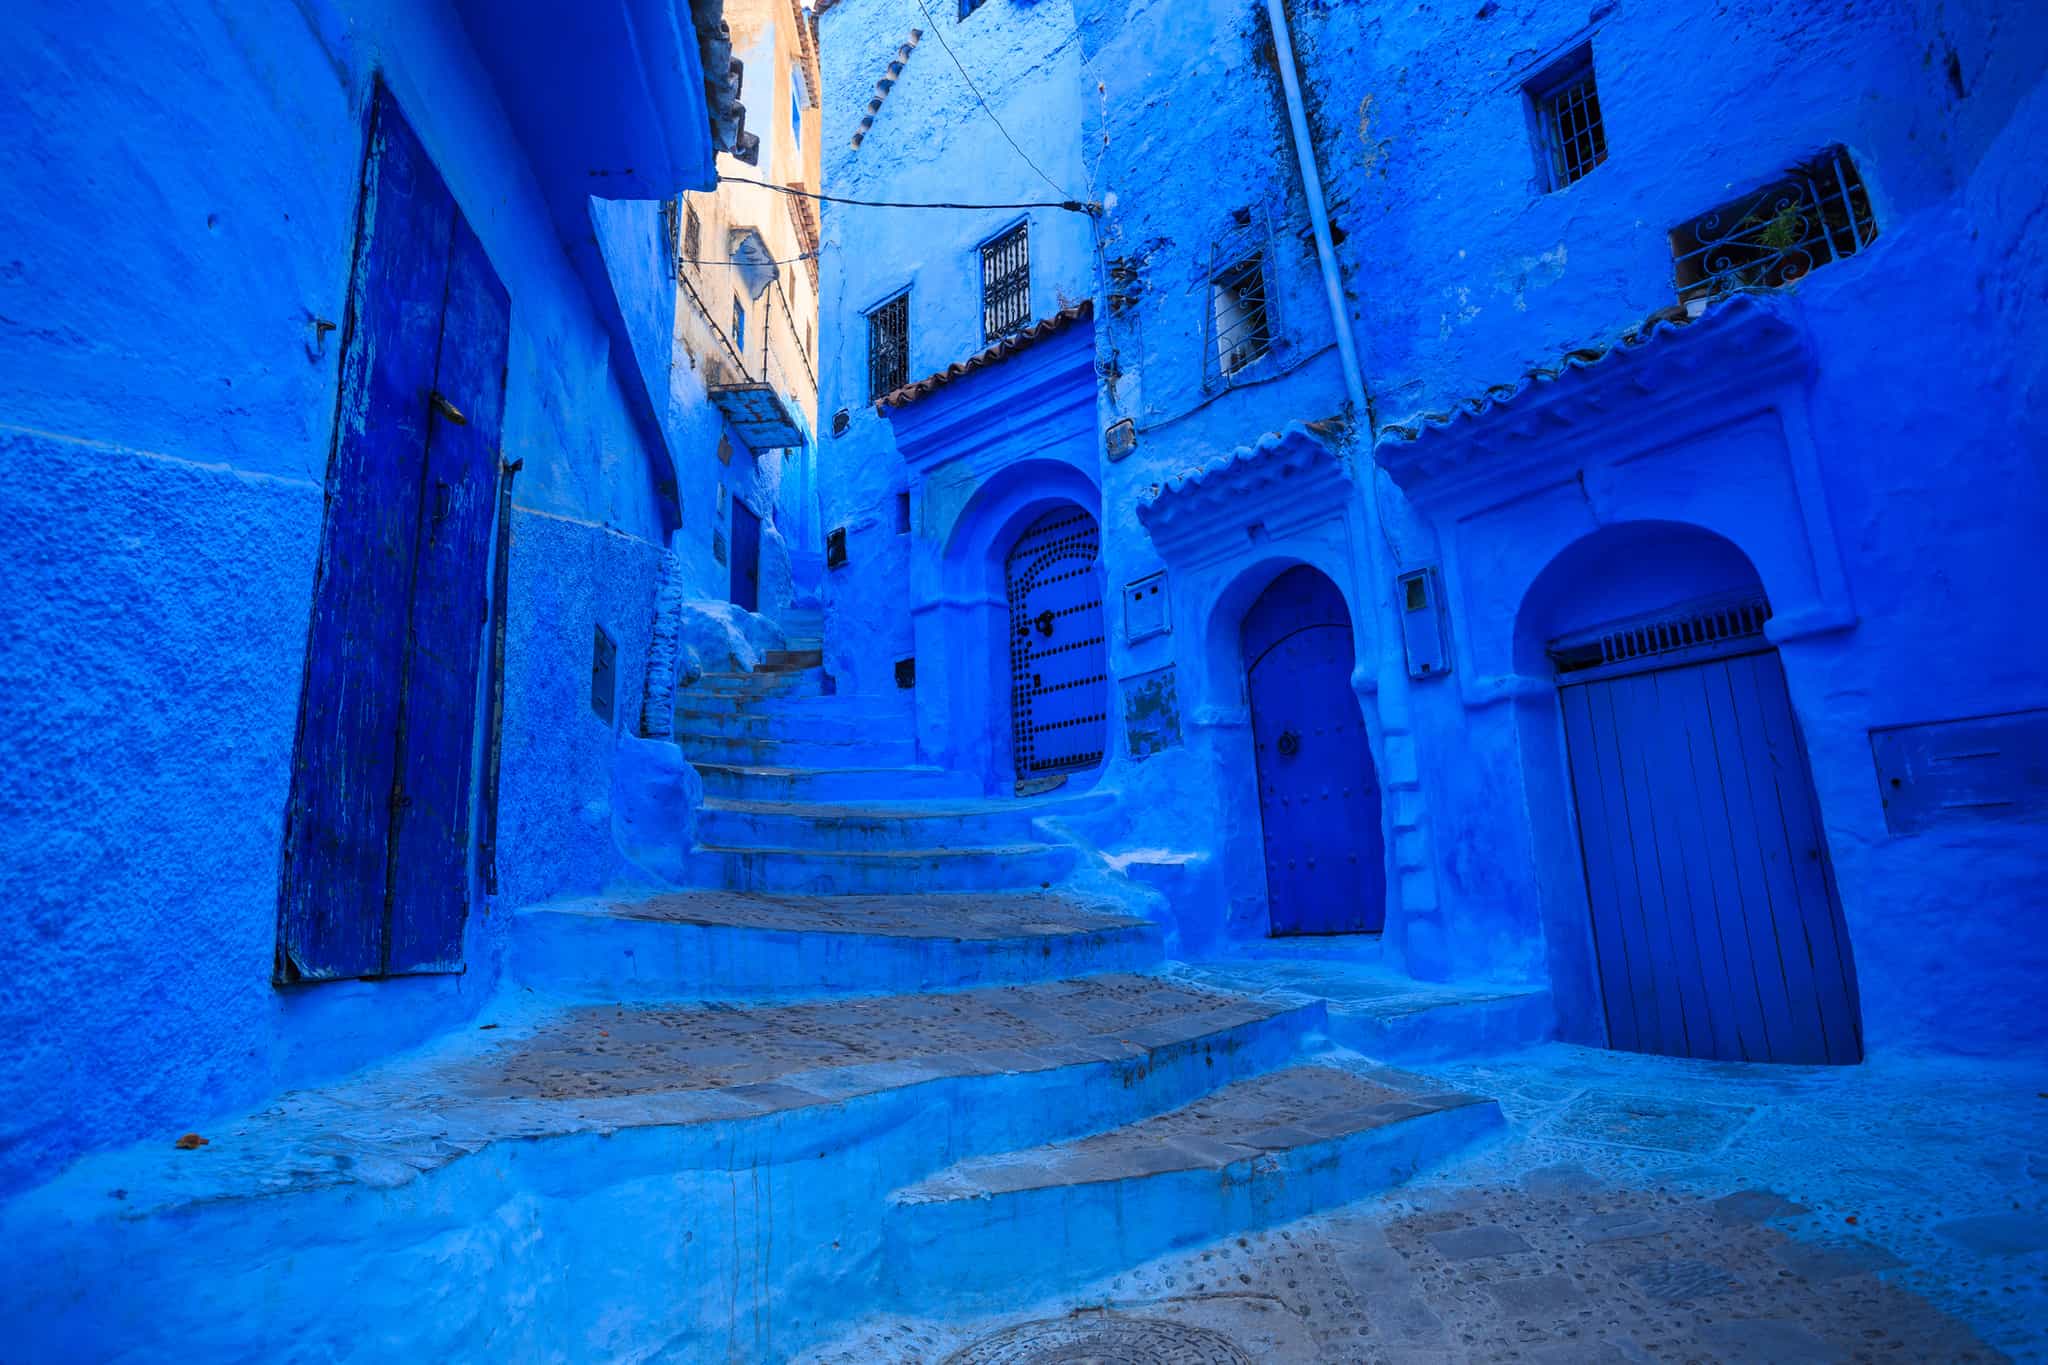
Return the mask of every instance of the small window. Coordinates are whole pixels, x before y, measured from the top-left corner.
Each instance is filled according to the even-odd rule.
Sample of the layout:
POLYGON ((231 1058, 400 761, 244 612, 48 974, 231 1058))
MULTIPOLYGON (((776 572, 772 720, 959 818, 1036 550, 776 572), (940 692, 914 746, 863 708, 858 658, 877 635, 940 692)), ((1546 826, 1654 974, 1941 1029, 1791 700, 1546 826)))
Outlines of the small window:
POLYGON ((1031 320, 1028 224, 1020 224, 981 247, 984 341, 993 341, 1023 327, 1031 320))
POLYGON ((1815 268, 1859 252, 1876 238, 1877 227, 1867 191, 1848 152, 1838 145, 1754 191, 1683 224, 1670 233, 1679 298, 1697 313, 1714 296, 1737 290, 1780 288, 1794 283, 1815 268))
POLYGON ((898 534, 909 534, 912 528, 911 507, 911 494, 907 491, 899 491, 896 495, 896 530, 898 534))
POLYGON ((733 301, 733 329, 736 349, 741 353, 745 354, 747 335, 746 330, 747 318, 743 303, 736 295, 733 301))
POLYGON ((877 307, 867 315, 869 336, 869 399, 878 400, 908 382, 908 290, 877 307))
POLYGON ((986 0, 958 0, 958 19, 963 21, 984 4, 986 0))
POLYGON ((1272 343, 1262 253, 1253 253, 1217 275, 1210 284, 1217 365, 1224 376, 1235 374, 1269 351, 1272 343))
POLYGON ((686 261, 695 263, 698 259, 701 235, 701 223, 696 211, 685 203, 683 210, 682 227, 681 257, 686 261))
POLYGON ((1536 110, 1540 139, 1547 157, 1550 190, 1562 189, 1587 175, 1607 158, 1607 149, 1590 48, 1587 44, 1550 68, 1527 88, 1536 110))
POLYGON ((830 530, 826 537, 826 564, 828 568, 839 568, 847 562, 846 528, 841 527, 830 530))
POLYGON ((801 89, 796 71, 792 67, 791 78, 791 130, 794 144, 800 154, 803 148, 803 123, 801 89))

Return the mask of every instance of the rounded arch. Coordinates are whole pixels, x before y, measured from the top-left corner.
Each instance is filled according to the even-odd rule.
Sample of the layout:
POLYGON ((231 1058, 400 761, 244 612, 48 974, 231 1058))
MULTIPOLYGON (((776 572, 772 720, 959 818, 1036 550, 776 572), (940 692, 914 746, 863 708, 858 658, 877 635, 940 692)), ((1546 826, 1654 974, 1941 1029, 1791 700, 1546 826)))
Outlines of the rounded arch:
POLYGON ((1517 609, 1514 628, 1514 661, 1518 672, 1536 678, 1550 675, 1546 646, 1559 637, 1668 608, 1673 605, 1726 594, 1763 592, 1762 580, 1751 558, 1731 540, 1691 523, 1645 520, 1608 524, 1565 546, 1532 580, 1517 609))
POLYGON ((1017 539, 1036 519, 1062 505, 1076 505, 1101 522, 1101 493, 1092 479, 1071 463, 1053 459, 1029 459, 1008 466, 992 475, 971 494, 943 540, 940 577, 947 596, 966 597, 981 593, 1002 594, 1007 557, 1017 539))
POLYGON ((1358 606, 1346 588, 1344 576, 1302 554, 1277 553, 1256 559, 1240 568, 1215 595, 1205 615, 1201 637, 1202 682, 1207 695, 1217 698, 1242 698, 1244 677, 1248 663, 1243 646, 1243 623, 1254 605, 1279 577, 1298 569, 1309 569, 1331 584, 1344 601, 1348 621, 1355 627, 1359 619, 1358 606))

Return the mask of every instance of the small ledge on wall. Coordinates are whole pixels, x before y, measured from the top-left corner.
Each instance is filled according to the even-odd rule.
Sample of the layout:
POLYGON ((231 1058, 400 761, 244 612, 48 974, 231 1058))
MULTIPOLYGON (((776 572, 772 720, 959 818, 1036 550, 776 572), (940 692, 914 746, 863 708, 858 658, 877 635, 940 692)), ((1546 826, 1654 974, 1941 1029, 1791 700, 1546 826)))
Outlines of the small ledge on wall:
POLYGON ((1250 541, 1342 513, 1353 492, 1351 474, 1334 444, 1344 428, 1337 422, 1294 423, 1152 489, 1138 500, 1137 514, 1163 557, 1189 566, 1235 555, 1250 541))

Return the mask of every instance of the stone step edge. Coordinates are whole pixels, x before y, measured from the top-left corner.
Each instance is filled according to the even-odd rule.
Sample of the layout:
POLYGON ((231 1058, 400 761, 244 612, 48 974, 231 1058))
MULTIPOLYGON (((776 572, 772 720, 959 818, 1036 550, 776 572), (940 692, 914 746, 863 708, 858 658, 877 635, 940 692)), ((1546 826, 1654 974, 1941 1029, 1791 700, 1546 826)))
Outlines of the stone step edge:
POLYGON ((825 848, 772 845, 719 845, 699 842, 692 851, 705 854, 753 856, 764 855, 798 858, 820 858, 876 861, 884 865, 894 861, 965 858, 1020 858, 1037 856, 1065 850, 1068 845, 1043 843, 911 849, 834 850, 825 848))
MULTIPOLYGON (((1051 1156, 1076 1148, 1081 1138, 967 1159, 911 1185, 890 1192, 891 1208, 906 1209, 1026 1195, 1053 1189, 1076 1189, 1151 1177, 1204 1171, 1217 1172, 1235 1183, 1253 1178, 1257 1162, 1276 1155, 1306 1153, 1415 1120, 1476 1106, 1498 1106, 1492 1098, 1464 1092, 1435 1090, 1421 1091, 1287 1127, 1275 1126, 1244 1135, 1245 1142, 1201 1137, 1166 1138, 1162 1144, 1132 1149, 1123 1168, 1066 1172, 1072 1178, 1060 1178, 1057 1167, 1046 1167, 1046 1180, 997 1186, 974 1178, 975 1168, 1033 1164, 1029 1159, 1040 1152, 1051 1156)), ((1209 1102, 1246 1080, 1240 1079, 1181 1109, 1209 1102)), ((1103 1132, 1112 1133, 1149 1120, 1137 1120, 1103 1132)))

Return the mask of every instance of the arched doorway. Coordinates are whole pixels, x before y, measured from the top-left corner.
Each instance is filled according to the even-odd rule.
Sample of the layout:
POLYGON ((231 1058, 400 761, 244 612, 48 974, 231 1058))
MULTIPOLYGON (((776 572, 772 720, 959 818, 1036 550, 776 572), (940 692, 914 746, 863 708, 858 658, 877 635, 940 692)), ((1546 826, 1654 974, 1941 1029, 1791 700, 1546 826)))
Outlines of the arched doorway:
POLYGON ((1727 1060, 1852 1064, 1862 1057, 1860 1015, 1847 933, 1837 898, 1810 770, 1777 651, 1763 632, 1772 611, 1754 569, 1734 545, 1696 528, 1647 522, 1613 529, 1567 551, 1532 591, 1532 609, 1555 626, 1573 618, 1598 622, 1550 633, 1543 651, 1556 683, 1609 1046, 1623 1050, 1727 1060))
POLYGON ((1091 514, 1075 504, 1062 504, 1035 518, 1015 540, 1005 564, 1009 622, 1013 754, 1018 785, 1097 766, 1102 760, 1107 734, 1107 659, 1098 524, 1091 514))
POLYGON ((1349 612, 1338 586, 1312 567, 1300 566, 1276 576, 1248 610, 1239 629, 1251 717, 1266 871, 1270 932, 1273 936, 1380 932, 1384 925, 1385 885, 1380 792, 1358 701, 1351 688, 1354 648, 1349 612))

